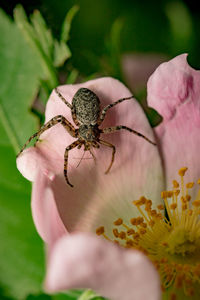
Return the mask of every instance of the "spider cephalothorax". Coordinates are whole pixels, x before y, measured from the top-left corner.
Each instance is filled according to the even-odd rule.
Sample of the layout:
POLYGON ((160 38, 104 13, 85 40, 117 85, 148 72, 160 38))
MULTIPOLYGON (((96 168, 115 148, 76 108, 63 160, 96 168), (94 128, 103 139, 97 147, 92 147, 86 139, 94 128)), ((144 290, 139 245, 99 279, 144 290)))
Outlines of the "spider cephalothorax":
POLYGON ((69 182, 67 174, 68 158, 68 152, 72 149, 76 147, 80 149, 84 145, 84 151, 90 151, 91 155, 95 158, 92 152, 91 153, 91 148, 99 148, 101 144, 108 147, 112 148, 112 156, 110 164, 108 168, 105 173, 108 173, 114 161, 115 151, 116 153, 115 146, 108 142, 101 139, 101 133, 112 133, 119 130, 124 129, 137 135, 143 138, 155 146, 156 144, 140 133, 132 129, 122 125, 118 126, 109 127, 101 129, 99 127, 103 121, 105 117, 107 110, 119 103, 130 99, 134 97, 132 96, 120 99, 108 105, 101 111, 100 106, 100 101, 98 97, 94 92, 89 89, 85 88, 80 88, 75 94, 72 100, 72 104, 69 103, 56 88, 55 91, 60 98, 71 110, 73 120, 75 124, 78 128, 76 129, 64 116, 58 115, 52 118, 52 119, 42 126, 40 130, 30 137, 21 150, 18 155, 19 156, 23 151, 30 141, 35 137, 39 138, 42 133, 56 124, 61 123, 62 125, 72 137, 76 138, 76 141, 66 147, 64 155, 64 175, 67 183, 72 187, 74 186, 69 182))

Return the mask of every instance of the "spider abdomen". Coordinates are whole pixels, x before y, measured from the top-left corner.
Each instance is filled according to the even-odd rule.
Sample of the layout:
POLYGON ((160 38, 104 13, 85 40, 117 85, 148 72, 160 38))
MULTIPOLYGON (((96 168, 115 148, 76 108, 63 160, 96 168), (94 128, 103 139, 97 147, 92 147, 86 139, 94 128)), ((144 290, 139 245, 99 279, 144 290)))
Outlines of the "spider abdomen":
POLYGON ((99 118, 100 112, 100 101, 97 95, 89 89, 85 88, 80 88, 76 93, 73 98, 72 101, 72 111, 75 115, 80 124, 91 125, 95 125, 97 122, 99 118))

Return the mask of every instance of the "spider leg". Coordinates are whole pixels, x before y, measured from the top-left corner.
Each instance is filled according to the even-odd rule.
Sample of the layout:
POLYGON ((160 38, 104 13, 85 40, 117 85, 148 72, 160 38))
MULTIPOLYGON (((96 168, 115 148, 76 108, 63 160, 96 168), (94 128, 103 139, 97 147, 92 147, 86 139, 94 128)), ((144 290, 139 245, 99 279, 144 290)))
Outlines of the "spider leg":
POLYGON ((76 125, 79 126, 79 123, 76 117, 76 114, 74 110, 73 105, 70 104, 62 95, 58 90, 58 88, 55 88, 55 91, 60 98, 71 110, 73 120, 76 125))
POLYGON ((109 147, 112 148, 112 155, 111 162, 108 168, 105 172, 105 174, 109 174, 108 173, 110 170, 114 161, 115 154, 116 150, 115 146, 108 142, 103 140, 99 140, 100 145, 101 144, 109 147))
POLYGON ((78 126, 80 125, 76 117, 76 113, 74 108, 73 105, 71 110, 72 118, 75 124, 78 126))
POLYGON ((52 119, 42 126, 40 130, 31 136, 28 140, 24 145, 21 150, 17 155, 17 157, 23 152, 26 147, 30 142, 32 139, 36 137, 39 138, 40 135, 45 131, 50 128, 59 123, 65 128, 72 137, 77 137, 76 129, 74 127, 68 120, 61 115, 59 115, 52 118, 52 119))
POLYGON ((69 182, 67 174, 68 158, 68 152, 72 149, 79 145, 80 141, 78 140, 77 140, 71 144, 65 149, 64 158, 64 174, 67 184, 71 186, 72 187, 74 186, 69 182))
POLYGON ((96 163, 96 158, 94 154, 90 148, 89 151, 95 163, 96 163))
POLYGON ((124 129, 139 136, 143 138, 150 143, 154 145, 156 145, 156 143, 152 141, 142 134, 128 127, 122 125, 120 126, 109 127, 107 128, 101 129, 101 133, 106 133, 104 134, 112 133, 116 131, 118 131, 122 129, 124 129))
POLYGON ((102 111, 99 119, 98 124, 99 125, 103 122, 105 117, 108 110, 109 109, 122 102, 126 100, 128 100, 134 98, 134 96, 129 96, 131 97, 122 98, 106 106, 102 111))
POLYGON ((57 86, 55 89, 55 91, 56 93, 63 102, 71 109, 72 109, 72 105, 66 100, 58 90, 57 86))

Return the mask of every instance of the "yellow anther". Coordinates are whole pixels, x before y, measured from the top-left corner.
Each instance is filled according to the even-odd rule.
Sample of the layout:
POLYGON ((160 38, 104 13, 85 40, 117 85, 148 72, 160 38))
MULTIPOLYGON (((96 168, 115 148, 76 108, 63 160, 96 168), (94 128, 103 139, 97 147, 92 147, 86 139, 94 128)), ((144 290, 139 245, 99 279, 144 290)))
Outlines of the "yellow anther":
POLYGON ((179 187, 179 183, 175 180, 173 180, 173 186, 174 188, 178 188, 179 187))
POLYGON ((143 217, 137 217, 137 225, 139 225, 143 223, 144 221, 143 217))
POLYGON ((132 201, 133 204, 137 206, 140 206, 145 204, 147 200, 143 195, 142 198, 141 196, 139 200, 136 200, 132 201))
POLYGON ((147 206, 151 207, 152 205, 152 201, 150 199, 146 201, 146 206, 147 206))
POLYGON ((132 203, 136 206, 140 206, 140 200, 133 200, 132 203))
POLYGON ((175 192, 174 190, 174 195, 177 196, 179 195, 180 191, 181 190, 176 190, 175 192))
POLYGON ((96 229, 96 233, 97 235, 101 235, 104 234, 105 231, 104 226, 102 226, 96 229))
POLYGON ((186 184, 186 188, 190 189, 191 188, 194 186, 194 182, 190 182, 186 184))
POLYGON ((200 200, 194 200, 192 203, 193 206, 198 207, 200 206, 200 200))
POLYGON ((193 210, 189 209, 191 210, 188 210, 188 214, 190 217, 193 213, 193 210))
POLYGON ((130 221, 130 222, 133 226, 137 225, 137 219, 136 218, 132 218, 130 221))
POLYGON ((167 197, 170 198, 173 196, 173 191, 168 191, 167 193, 167 197))
POLYGON ((156 210, 151 210, 150 214, 152 215, 150 216, 156 216, 157 214, 156 210))
POLYGON ((163 215, 161 213, 157 213, 156 218, 161 220, 162 218, 163 220, 163 215))
POLYGON ((147 228, 147 224, 143 222, 143 223, 140 224, 141 227, 146 228, 147 228))
POLYGON ((150 219, 149 224, 152 228, 155 224, 155 221, 151 220, 150 219))
POLYGON ((122 218, 118 218, 113 224, 117 226, 124 224, 123 223, 123 219, 122 218))
POLYGON ((145 204, 147 200, 143 195, 142 198, 141 196, 139 200, 141 203, 141 205, 145 204))
POLYGON ((164 210, 164 205, 159 205, 156 207, 160 210, 164 210))
POLYGON ((187 204, 182 204, 182 209, 183 211, 187 210, 188 207, 187 204))
POLYGON ((131 247, 135 246, 134 245, 134 244, 133 240, 129 239, 126 241, 126 246, 131 247))
MULTIPOLYGON (((143 197, 133 202, 141 216, 132 218, 129 224, 124 224, 122 217, 114 221, 113 238, 114 242, 126 248, 137 249, 147 255, 153 262, 161 276, 162 285, 164 292, 170 288, 171 292, 167 292, 169 300, 174 300, 178 299, 176 295, 176 288, 183 289, 180 292, 190 297, 196 296, 196 283, 198 288, 200 273, 200 268, 199 257, 195 254, 199 252, 200 222, 199 216, 200 212, 200 188, 198 195, 195 200, 190 197, 189 189, 194 188, 194 182, 184 183, 184 175, 188 168, 182 168, 179 170, 180 180, 180 184, 174 179, 171 191, 163 191, 161 195, 163 199, 163 204, 158 205, 155 211, 150 199, 143 197), (125 228, 120 232, 118 229, 121 224, 125 228), (194 200, 191 209, 189 206, 191 201, 194 200), (164 213, 165 208, 167 213, 165 217, 164 213)), ((97 234, 102 234, 104 238, 110 240, 110 237, 106 237, 103 226, 96 230, 97 234)), ((200 178, 197 183, 200 185, 200 178)))
POLYGON ((151 200, 147 200, 146 204, 145 205, 145 211, 149 212, 150 210, 151 212, 152 201, 151 200))
POLYGON ((191 196, 190 195, 186 195, 186 197, 185 197, 188 202, 191 200, 191 196))
POLYGON ((162 191, 161 194, 161 198, 167 198, 168 194, 168 192, 166 191, 162 191))
POLYGON ((119 234, 118 229, 114 228, 113 231, 114 236, 117 238, 119 237, 119 234))
POLYGON ((200 184, 200 177, 197 181, 197 184, 200 184))
POLYGON ((135 234, 135 230, 134 229, 130 229, 128 230, 127 231, 127 235, 129 236, 135 234))
POLYGON ((122 232, 119 232, 119 236, 117 236, 121 239, 125 239, 126 237, 126 233, 124 231, 120 231, 122 232))
POLYGON ((188 169, 187 167, 185 167, 181 168, 178 172, 178 173, 180 176, 184 176, 186 172, 188 169))
POLYGON ((183 203, 187 203, 187 202, 186 198, 182 196, 181 199, 182 204, 183 203))
POLYGON ((177 204, 176 203, 172 203, 170 206, 171 209, 174 210, 177 208, 177 204))
POLYGON ((140 238, 140 237, 139 233, 135 233, 133 237, 135 238, 133 239, 137 239, 136 240, 140 238))

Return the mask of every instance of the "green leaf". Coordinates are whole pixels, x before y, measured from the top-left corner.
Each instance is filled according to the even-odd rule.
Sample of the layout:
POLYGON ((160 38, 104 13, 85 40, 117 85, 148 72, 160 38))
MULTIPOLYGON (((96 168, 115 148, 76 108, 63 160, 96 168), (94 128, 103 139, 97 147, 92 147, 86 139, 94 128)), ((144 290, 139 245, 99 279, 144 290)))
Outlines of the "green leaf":
POLYGON ((79 300, 106 300, 106 299, 98 295, 93 291, 89 289, 87 290, 86 290, 82 293, 78 299, 79 300))
POLYGON ((194 38, 194 34, 193 21, 190 14, 189 10, 185 4, 183 2, 179 1, 171 1, 173 2, 168 2, 165 9, 167 17, 168 17, 171 30, 172 39, 170 47, 173 50, 177 53, 177 51, 181 51, 178 49, 187 49, 187 52, 189 52, 193 43, 194 38))
POLYGON ((44 19, 43 18, 41 14, 38 10, 35 10, 32 16, 31 17, 31 21, 34 27, 36 35, 43 50, 50 60, 52 56, 53 46, 53 37, 50 29, 48 29, 44 19))
MULTIPOLYGON (((44 50, 43 48, 43 44, 39 43, 41 42, 41 37, 44 35, 41 33, 38 38, 38 30, 40 30, 42 25, 37 23, 38 19, 38 17, 32 17, 33 18, 35 23, 34 23, 37 28, 35 32, 35 28, 29 24, 24 10, 22 6, 18 4, 14 11, 14 18, 16 23, 20 29, 27 41, 30 45, 39 59, 45 75, 45 79, 48 80, 49 86, 49 91, 50 91, 55 87, 58 85, 57 73, 49 56, 45 53, 46 49, 46 46, 44 50)), ((39 16, 40 22, 42 22, 40 17, 39 16)), ((50 40, 50 37, 47 38, 50 40)), ((44 27, 43 25, 43 29, 44 31, 44 27)))
POLYGON ((52 300, 77 300, 82 293, 82 291, 78 290, 69 290, 64 293, 56 295, 52 295, 52 300))
POLYGON ((71 28, 71 24, 74 17, 78 11, 79 10, 79 6, 78 5, 74 5, 68 12, 66 16, 62 26, 61 37, 61 41, 65 42, 66 43, 69 39, 69 33, 71 28))
POLYGON ((53 63, 55 67, 59 67, 63 65, 66 60, 71 57, 71 52, 67 44, 65 43, 69 40, 69 36, 72 20, 79 9, 80 8, 76 5, 72 7, 68 12, 63 23, 61 33, 61 39, 59 43, 56 39, 54 42, 54 63, 53 63))
POLYGON ((25 299, 28 300, 52 300, 52 297, 49 295, 43 294, 39 294, 41 295, 30 295, 25 299))
MULTIPOLYGON (((29 201, 30 197, 30 188, 28 193, 21 189, 21 191, 15 187, 13 189, 12 186, 8 187, 1 183, 0 186, 0 204, 1 208, 0 213, 1 224, 0 229, 1 242, 0 249, 0 280, 1 284, 4 288, 4 292, 6 296, 11 296, 15 299, 21 299, 31 292, 34 293, 41 291, 41 284, 43 279, 44 267, 43 246, 41 241, 36 232, 32 221, 29 201)), ((20 176, 15 168, 14 161, 14 155, 7 166, 14 177, 20 176)), ((7 147, 7 151, 12 152, 11 148, 7 147)), ((0 151, 0 155, 2 155, 2 151, 0 151)))
POLYGON ((111 75, 120 79, 122 78, 121 69, 121 34, 123 26, 123 21, 121 18, 117 18, 119 19, 116 19, 111 28, 111 30, 109 38, 107 42, 108 58, 108 66, 112 67, 111 68, 110 73, 111 71, 111 75))
POLYGON ((66 84, 74 84, 75 83, 77 78, 79 74, 78 70, 74 69, 68 74, 66 82, 66 84))
POLYGON ((33 114, 31 114, 30 110, 34 97, 36 96, 39 85, 39 81, 42 71, 38 60, 25 42, 23 37, 14 23, 10 21, 8 17, 0 9, 0 70, 1 68, 0 77, 0 116, 2 124, 7 133, 15 151, 17 153, 28 137, 36 130, 37 121, 33 114))
POLYGON ((151 126, 151 127, 155 127, 159 125, 162 122, 163 118, 156 110, 150 107, 146 107, 145 110, 145 112, 151 126))
POLYGON ((37 293, 41 291, 41 286, 44 270, 43 246, 41 241, 37 234, 32 221, 30 206, 30 184, 23 179, 16 168, 16 153, 24 143, 26 139, 36 130, 37 121, 33 114, 30 113, 30 107, 38 89, 40 75, 42 72, 39 62, 25 42, 23 37, 14 23, 0 9, 0 83, 0 148, 0 221, 1 219, 0 234, 1 239, 0 248, 0 285, 4 292, 4 297, 11 297, 15 299, 21 299, 31 293, 37 293))
POLYGON ((54 66, 57 67, 62 66, 67 59, 71 57, 71 52, 69 48, 65 42, 61 41, 60 44, 56 39, 54 42, 54 66))

